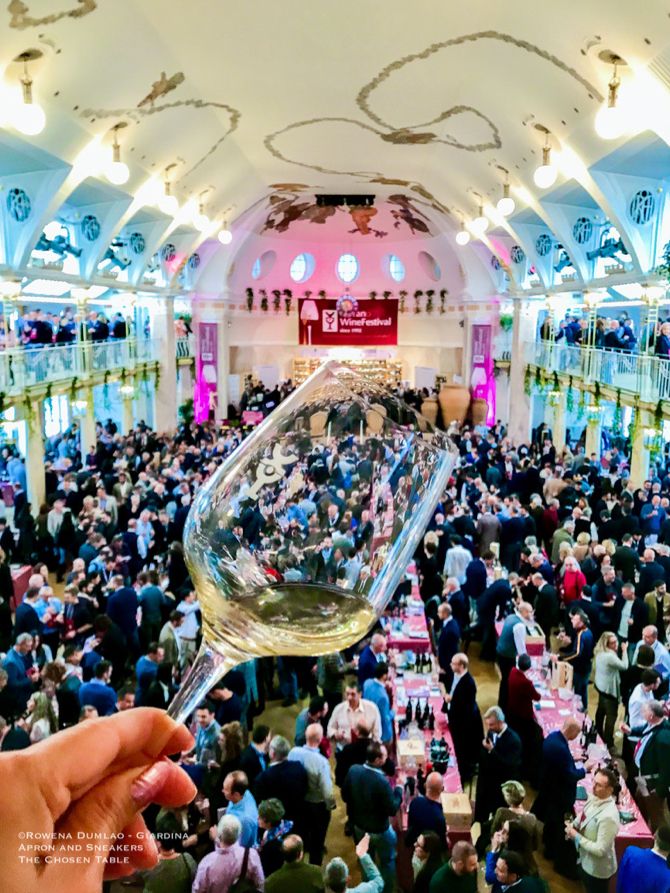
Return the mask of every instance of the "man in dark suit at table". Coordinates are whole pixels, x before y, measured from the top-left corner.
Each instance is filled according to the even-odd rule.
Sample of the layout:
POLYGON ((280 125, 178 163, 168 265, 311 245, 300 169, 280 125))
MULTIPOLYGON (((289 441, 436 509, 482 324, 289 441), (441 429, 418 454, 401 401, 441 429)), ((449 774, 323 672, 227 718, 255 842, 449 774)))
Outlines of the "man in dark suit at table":
POLYGON ((486 734, 482 744, 474 814, 474 820, 484 824, 488 823, 492 814, 499 808, 506 805, 501 788, 506 780, 520 780, 522 759, 522 745, 519 736, 507 725, 504 713, 500 707, 495 706, 488 709, 484 715, 486 734))
POLYGON ((452 659, 451 666, 453 677, 450 689, 446 690, 445 707, 448 718, 449 729, 453 742, 458 769, 463 787, 473 779, 483 735, 482 719, 476 699, 477 691, 475 680, 469 672, 469 663, 467 655, 458 652, 452 659))
POLYGON ((585 777, 585 769, 577 766, 570 750, 569 743, 578 737, 581 731, 581 723, 576 717, 568 717, 560 730, 556 730, 547 735, 543 744, 539 791, 531 811, 544 823, 543 840, 546 858, 554 860, 557 871, 567 877, 577 878, 576 855, 574 846, 571 841, 565 841, 565 816, 572 815, 576 798, 577 782, 585 777))
POLYGON ((452 607, 447 603, 441 603, 437 609, 438 617, 441 622, 441 629, 437 645, 438 661, 441 671, 444 675, 445 688, 450 689, 453 676, 451 661, 454 655, 460 650, 461 630, 458 623, 452 614, 452 607))
POLYGON ((560 605, 556 587, 547 583, 545 577, 539 572, 534 572, 531 578, 531 583, 536 592, 533 604, 535 620, 544 633, 547 645, 549 648, 551 630, 559 624, 560 605))
POLYGON ((43 628, 36 610, 34 606, 39 599, 39 589, 36 587, 31 587, 26 592, 23 601, 17 607, 15 616, 14 637, 26 632, 33 635, 39 634, 43 628))
POLYGON ((622 723, 622 730, 627 734, 639 738, 633 758, 643 784, 638 780, 639 792, 645 802, 648 814, 648 819, 653 828, 663 820, 663 810, 662 797, 670 804, 670 721, 666 720, 663 701, 649 701, 643 704, 642 713, 644 724, 632 728, 622 723))

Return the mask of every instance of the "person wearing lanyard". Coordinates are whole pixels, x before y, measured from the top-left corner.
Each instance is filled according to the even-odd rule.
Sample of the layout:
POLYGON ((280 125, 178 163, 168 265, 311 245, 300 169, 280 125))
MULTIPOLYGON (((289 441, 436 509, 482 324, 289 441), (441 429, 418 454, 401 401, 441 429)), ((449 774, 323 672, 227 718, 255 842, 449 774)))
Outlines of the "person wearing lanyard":
POLYGON ((616 872, 617 864, 615 849, 615 840, 620 827, 620 823, 616 797, 619 791, 619 785, 615 773, 608 769, 599 769, 594 773, 593 792, 587 801, 582 815, 574 820, 566 822, 566 838, 572 840, 577 848, 581 878, 587 893, 607 893, 610 879, 616 872))

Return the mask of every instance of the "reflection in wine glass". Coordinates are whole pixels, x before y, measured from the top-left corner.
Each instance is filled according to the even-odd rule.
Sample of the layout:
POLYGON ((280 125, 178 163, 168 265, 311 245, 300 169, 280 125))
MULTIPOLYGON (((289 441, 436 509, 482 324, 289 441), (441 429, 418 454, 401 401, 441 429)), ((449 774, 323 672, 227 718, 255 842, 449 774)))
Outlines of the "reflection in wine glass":
POLYGON ((197 493, 184 530, 185 557, 203 613, 203 642, 195 662, 168 712, 182 722, 217 680, 237 664, 254 657, 317 655, 344 649, 362 638, 384 610, 409 562, 449 478, 456 451, 446 435, 384 389, 332 361, 325 364, 272 413, 224 463, 197 493))

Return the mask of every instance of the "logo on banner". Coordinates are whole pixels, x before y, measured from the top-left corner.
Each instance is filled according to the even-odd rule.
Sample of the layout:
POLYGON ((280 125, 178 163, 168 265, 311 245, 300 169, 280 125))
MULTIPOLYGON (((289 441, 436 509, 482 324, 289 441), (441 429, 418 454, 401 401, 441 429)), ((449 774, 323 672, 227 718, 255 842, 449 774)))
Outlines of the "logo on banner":
POLYGON ((322 311, 322 328, 324 332, 333 333, 338 333, 338 315, 337 310, 328 310, 326 309, 322 311))

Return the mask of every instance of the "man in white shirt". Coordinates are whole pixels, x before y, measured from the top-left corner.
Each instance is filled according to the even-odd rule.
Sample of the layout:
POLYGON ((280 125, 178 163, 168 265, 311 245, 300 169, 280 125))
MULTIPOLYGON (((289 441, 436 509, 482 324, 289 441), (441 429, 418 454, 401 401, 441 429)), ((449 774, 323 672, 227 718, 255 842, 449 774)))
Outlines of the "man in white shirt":
MULTIPOLYGON (((628 722, 621 727, 625 734, 630 734, 630 729, 638 727, 644 724, 643 707, 648 703, 654 700, 656 691, 660 685, 661 677, 657 671, 652 669, 643 670, 641 677, 641 681, 633 690, 629 699, 628 708, 628 722)), ((634 736, 631 741, 637 740, 634 736)))
POLYGON ((655 668, 664 676, 670 675, 670 655, 665 647, 658 640, 658 631, 656 627, 652 625, 647 625, 642 632, 642 640, 636 646, 631 663, 634 664, 637 662, 637 655, 641 644, 645 644, 653 649, 655 657, 655 668))
POLYGON ((199 603, 196 598, 196 593, 193 591, 187 594, 181 602, 177 605, 175 610, 184 615, 184 619, 181 625, 174 631, 180 640, 181 648, 181 654, 183 658, 190 653, 195 654, 196 648, 196 640, 199 632, 200 626, 197 613, 200 608, 199 603))
POLYGON ((452 541, 453 545, 447 550, 444 568, 444 577, 455 577, 461 585, 465 582, 466 569, 472 558, 472 554, 462 544, 460 537, 452 537, 452 541))
POLYGON ((379 711, 375 704, 361 697, 358 681, 353 679, 347 681, 345 691, 345 700, 336 706, 333 711, 327 727, 327 736, 334 741, 337 750, 341 750, 344 745, 352 742, 352 732, 355 732, 358 723, 362 721, 371 731, 370 737, 374 740, 381 741, 381 719, 379 711))

